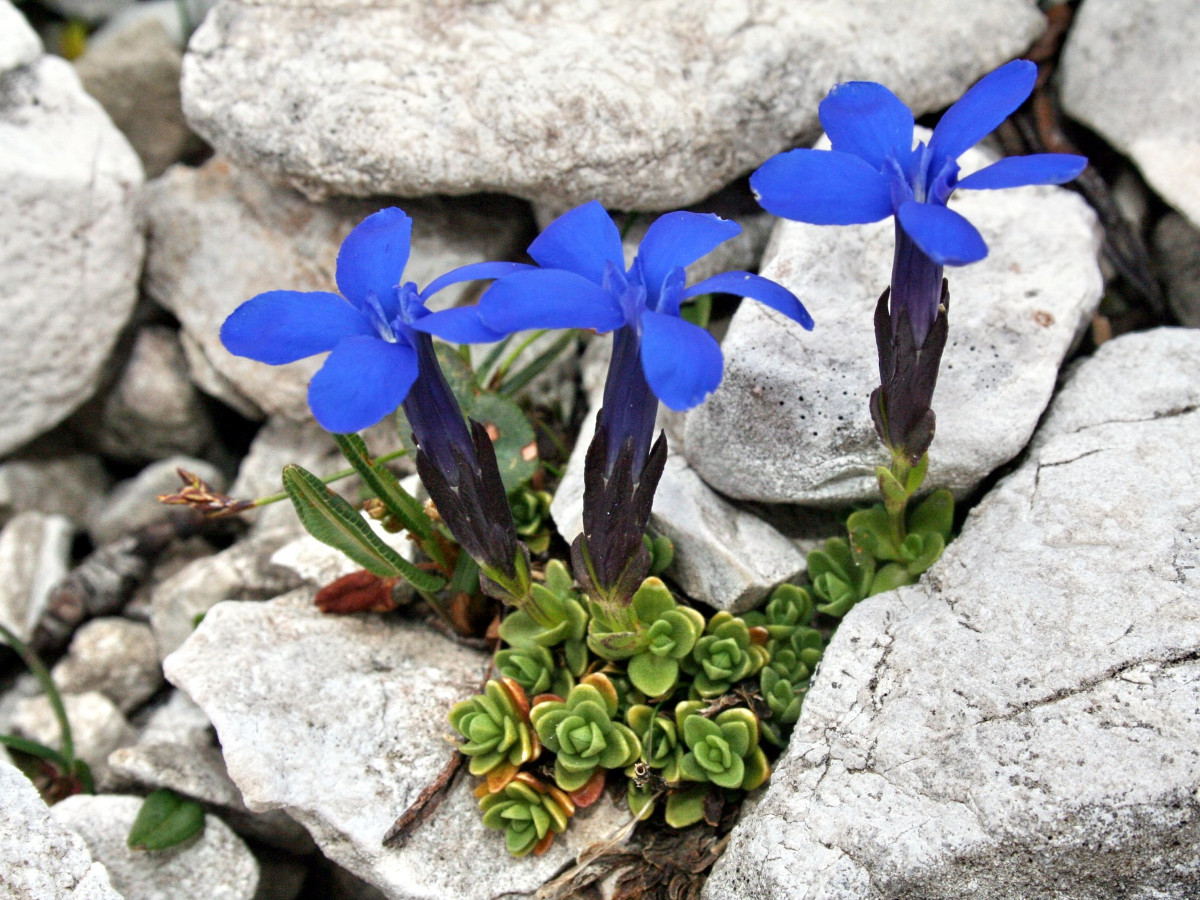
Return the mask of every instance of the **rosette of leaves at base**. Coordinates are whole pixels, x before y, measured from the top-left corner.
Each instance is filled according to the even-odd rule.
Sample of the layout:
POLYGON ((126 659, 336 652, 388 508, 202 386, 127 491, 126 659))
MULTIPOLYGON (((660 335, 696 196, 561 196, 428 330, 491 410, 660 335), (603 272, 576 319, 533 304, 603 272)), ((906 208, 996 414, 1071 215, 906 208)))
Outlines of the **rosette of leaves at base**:
POLYGON ((840 618, 845 615, 855 604, 869 595, 875 574, 875 562, 873 557, 867 556, 857 560, 847 541, 841 538, 829 538, 820 549, 811 551, 807 558, 808 575, 812 582, 813 590, 820 602, 816 608, 820 613, 840 618))
POLYGON ((754 629, 754 633, 744 620, 726 611, 720 611, 713 616, 691 654, 684 662, 684 667, 693 677, 691 692, 693 696, 711 699, 728 692, 734 683, 757 674, 770 658, 766 647, 767 633, 764 629, 754 629))
POLYGON ((637 760, 641 753, 641 743, 631 728, 615 720, 618 699, 615 688, 606 676, 595 673, 586 677, 570 691, 565 699, 553 698, 538 701, 531 710, 530 719, 539 742, 556 754, 554 773, 556 785, 569 793, 581 790, 598 770, 625 768, 637 760))
POLYGON ((504 831, 507 850, 513 855, 519 857, 529 854, 540 855, 549 848, 555 835, 563 832, 575 810, 575 805, 564 791, 551 784, 546 784, 527 772, 521 772, 498 792, 487 792, 485 784, 476 790, 484 825, 489 828, 504 831))
MULTIPOLYGON (((897 534, 884 504, 876 504, 868 509, 855 512, 847 520, 851 550, 858 559, 869 557, 884 565, 877 567, 868 596, 903 585, 913 583, 941 556, 952 530, 954 510, 953 494, 944 489, 933 492, 907 513, 904 534, 897 534)), ((887 484, 882 474, 881 485, 887 484)))
POLYGON ((496 652, 494 659, 495 668, 503 677, 510 678, 522 687, 529 697, 549 693, 563 696, 576 684, 574 673, 556 661, 553 653, 545 647, 536 646, 509 648, 496 652))
POLYGON ((678 682, 681 663, 692 651, 705 628, 704 616, 698 611, 678 604, 665 584, 656 576, 644 580, 631 599, 630 607, 632 630, 613 630, 601 617, 593 615, 588 631, 587 645, 596 655, 608 660, 626 660, 626 673, 631 684, 648 697, 659 697, 669 694, 678 682))
POLYGON ((529 701, 523 688, 509 677, 488 681, 483 694, 474 696, 455 705, 449 713, 450 725, 467 740, 458 749, 470 758, 469 771, 474 775, 487 777, 487 789, 493 792, 500 790, 514 778, 522 765, 538 758, 541 752, 541 745, 531 725, 529 701))
POLYGON ((501 639, 512 648, 542 647, 547 648, 561 647, 567 670, 575 676, 581 675, 587 666, 588 657, 585 639, 588 623, 588 615, 578 593, 573 589, 573 579, 562 561, 552 560, 546 566, 544 584, 532 584, 530 591, 530 607, 513 611, 502 621, 499 631, 501 639))
POLYGON ((762 609, 745 613, 742 617, 748 626, 765 628, 771 640, 786 639, 797 627, 806 626, 811 623, 814 611, 813 601, 808 591, 801 587, 790 584, 782 584, 774 589, 762 609))
POLYGON ((687 748, 680 762, 680 774, 685 781, 709 782, 725 789, 753 790, 763 784, 770 775, 770 768, 759 742, 759 721, 752 711, 745 708, 728 709, 711 718, 702 715, 695 701, 685 701, 676 707, 676 724, 687 748))
POLYGON ((548 549, 552 530, 550 518, 550 504, 553 496, 548 492, 522 485, 508 495, 509 502, 513 515, 517 533, 533 554, 542 554, 548 549))

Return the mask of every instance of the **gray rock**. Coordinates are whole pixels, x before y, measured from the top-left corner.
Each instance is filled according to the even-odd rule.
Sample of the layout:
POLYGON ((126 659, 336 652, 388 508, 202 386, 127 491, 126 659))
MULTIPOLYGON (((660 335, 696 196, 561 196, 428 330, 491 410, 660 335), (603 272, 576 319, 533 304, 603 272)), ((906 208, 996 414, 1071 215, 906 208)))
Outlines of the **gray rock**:
POLYGON ((28 640, 48 606, 50 590, 68 571, 71 545, 74 529, 69 520, 61 516, 30 511, 18 514, 0 532, 0 621, 21 640, 28 640))
POLYGON ((4 815, 0 817, 0 870, 3 874, 2 896, 7 900, 124 900, 113 888, 104 865, 94 860, 83 838, 59 822, 52 814, 29 780, 14 767, 0 758, 0 797, 3 801, 4 815))
POLYGON ((6 388, 0 398, 0 453, 7 453, 59 423, 90 397, 118 336, 133 308, 144 247, 135 205, 143 174, 136 156, 96 102, 86 95, 69 63, 46 56, 5 76, 0 84, 0 194, 6 198, 0 210, 0 279, 5 285, 6 326, 0 334, 0 369, 5 372, 6 388))
POLYGON ((271 810, 257 814, 251 813, 243 802, 241 794, 228 775, 221 753, 215 745, 200 747, 168 742, 155 743, 140 741, 136 745, 119 749, 110 754, 108 764, 114 774, 149 791, 166 788, 203 803, 239 834, 298 855, 310 853, 316 848, 306 830, 282 810, 271 810))
MULTIPOLYGON (((781 221, 764 260, 763 273, 794 291, 813 315, 817 328, 810 334, 779 314, 751 301, 739 307, 724 342, 725 374, 718 392, 687 416, 684 451, 691 465, 709 485, 732 497, 767 502, 843 505, 877 498, 875 467, 889 461, 870 420, 867 398, 879 381, 872 317, 878 297, 889 281, 894 237, 891 219, 871 225, 834 228, 781 221)), ((1103 288, 1096 260, 1098 236, 1094 214, 1078 196, 1061 188, 1035 187, 1004 191, 963 192, 951 205, 973 222, 989 242, 990 254, 980 263, 947 271, 950 289, 950 331, 933 404, 939 428, 931 449, 928 487, 948 487, 961 497, 1024 447, 1052 393, 1061 362, 1098 305, 1103 288)), ((962 156, 964 172, 981 167, 989 158, 979 149, 962 156)))
POLYGON ((107 617, 92 620, 81 626, 74 636, 66 656, 53 667, 52 676, 60 691, 66 694, 79 694, 95 690, 112 700, 125 714, 131 712, 153 695, 164 682, 155 640, 150 626, 121 618, 107 617))
POLYGON ((607 800, 577 818, 564 836, 541 858, 512 860, 499 835, 482 827, 468 779, 459 780, 437 812, 399 850, 381 847, 381 837, 445 765, 454 749, 446 738, 445 717, 452 703, 477 690, 486 666, 485 655, 459 646, 417 624, 375 616, 323 616, 312 605, 313 590, 306 588, 269 603, 224 603, 214 607, 188 642, 165 662, 168 679, 189 693, 214 721, 230 773, 251 810, 283 808, 305 825, 328 857, 394 898, 494 898, 533 891, 585 845, 617 827, 621 816, 607 800))
MULTIPOLYGON (((116 785, 106 762, 109 754, 120 747, 134 743, 136 734, 118 708, 105 695, 94 692, 66 695, 62 697, 67 720, 71 728, 76 757, 85 761, 91 769, 98 790, 102 791, 116 785)), ((61 739, 59 724, 48 699, 43 695, 19 701, 12 717, 12 725, 19 734, 51 747, 59 747, 61 739)))
POLYGON ((95 433, 97 447, 104 454, 125 461, 144 462, 174 455, 202 456, 216 438, 213 423, 199 393, 189 378, 187 363, 177 334, 173 329, 161 326, 149 326, 139 331, 130 356, 119 379, 110 392, 100 400, 95 433))
POLYGON ((1113 0, 1089 0, 1076 16, 1061 58, 1061 97, 1064 109, 1132 158, 1154 190, 1195 225, 1200 228, 1200 120, 1195 115, 1200 103, 1200 8, 1189 0, 1164 0, 1145 6, 1113 0))
POLYGON ((91 519, 88 527, 95 543, 100 546, 167 516, 170 509, 157 501, 158 496, 179 491, 182 483, 177 470, 181 468, 198 476, 219 492, 227 486, 225 476, 211 464, 201 459, 178 455, 151 463, 144 468, 134 477, 118 483, 91 519))
POLYGON ((75 64, 84 87, 103 107, 137 152, 148 178, 155 178, 180 159, 194 138, 183 116, 179 86, 183 55, 164 27, 155 19, 142 19, 119 31, 111 31, 102 38, 90 41, 86 53, 75 64))
POLYGON ((634 3, 538 2, 422 4, 406 3, 348 10, 334 1, 297 7, 230 0, 214 10, 193 38, 184 65, 184 108, 193 127, 224 153, 245 166, 283 176, 311 195, 429 194, 498 191, 566 208, 594 198, 615 209, 662 210, 685 206, 711 194, 771 155, 817 135, 817 103, 835 82, 857 77, 885 81, 921 113, 947 105, 980 75, 1026 48, 1044 25, 1035 8, 1021 0, 990 0, 965 7, 950 0, 925 0, 900 5, 874 0, 835 4, 770 0, 753 4, 697 5, 668 0, 634 3))
MULTIPOLYGON (((270 564, 293 573, 301 583, 319 588, 363 568, 341 552, 319 541, 310 535, 306 534, 283 545, 270 558, 270 564)), ((410 562, 414 561, 415 546, 405 532, 391 533, 385 530, 379 522, 364 514, 363 518, 377 536, 410 562)))
POLYGON ((1200 440, 1200 332, 1161 330, 1111 340, 1067 379, 1024 462, 973 510, 962 532, 920 584, 865 600, 844 619, 826 653, 794 734, 763 801, 735 832, 705 891, 709 898, 1009 898, 1114 896, 1187 898, 1200 888, 1200 840, 1195 793, 1200 777, 1200 662, 1200 589, 1200 500, 1187 450, 1200 440))
POLYGON ((1172 213, 1163 217, 1155 227, 1154 242, 1161 273, 1164 279, 1169 306, 1181 324, 1190 327, 1200 327, 1200 231, 1180 215, 1172 213))
POLYGON ((37 60, 44 53, 41 41, 20 12, 7 0, 0 0, 0 74, 4 74, 12 70, 29 65, 37 60))
POLYGON ((195 840, 164 851, 135 851, 126 847, 126 838, 142 803, 142 797, 111 795, 75 795, 57 804, 51 811, 54 818, 81 835, 94 856, 105 864, 116 888, 128 898, 155 898, 159 900, 193 900, 200 897, 216 900, 253 900, 259 879, 258 864, 245 844, 217 816, 207 815, 203 833, 195 840))
POLYGON ((183 691, 171 690, 166 700, 147 717, 138 739, 139 744, 169 744, 197 748, 216 746, 215 733, 206 715, 183 691))
MULTIPOLYGON (((250 172, 239 171, 222 159, 212 160, 199 169, 175 168, 146 188, 146 200, 150 231, 146 288, 151 297, 177 315, 184 332, 184 350, 191 359, 198 351, 212 368, 196 381, 208 391, 219 385, 239 396, 233 406, 307 422, 311 417, 306 402, 307 384, 320 361, 306 360, 283 366, 270 366, 230 355, 219 342, 221 322, 242 302, 265 290, 335 290, 335 260, 342 240, 358 222, 384 205, 399 204, 414 220, 413 247, 405 278, 422 286, 449 269, 469 263, 503 258, 523 245, 525 223, 520 204, 500 198, 413 201, 380 199, 311 204, 291 190, 274 187, 250 172)), ((467 296, 473 286, 466 284, 441 292, 434 300, 449 306, 467 296)))
POLYGON ((83 454, 71 454, 63 457, 10 459, 0 465, 0 523, 9 521, 15 514, 32 510, 65 516, 76 524, 83 524, 89 511, 108 490, 109 478, 98 458, 83 454))
POLYGON ((169 36, 173 44, 182 51, 191 33, 215 4, 216 0, 141 0, 122 9, 106 21, 91 38, 92 43, 106 40, 110 37, 147 21, 157 22, 169 36))
POLYGON ((297 536, 294 526, 256 533, 217 554, 194 561, 152 590, 150 599, 152 627, 162 660, 179 648, 195 629, 197 619, 222 600, 263 600, 277 596, 299 586, 302 582, 293 572, 269 562, 277 550, 297 536))

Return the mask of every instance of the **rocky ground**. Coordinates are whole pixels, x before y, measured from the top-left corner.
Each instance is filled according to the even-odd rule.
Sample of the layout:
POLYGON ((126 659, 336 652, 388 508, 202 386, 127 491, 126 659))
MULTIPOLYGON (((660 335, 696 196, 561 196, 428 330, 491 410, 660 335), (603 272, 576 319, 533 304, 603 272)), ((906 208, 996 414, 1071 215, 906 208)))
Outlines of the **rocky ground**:
MULTIPOLYGON (((243 300, 266 289, 328 290, 340 241, 371 210, 399 204, 416 220, 409 277, 421 284, 462 263, 518 257, 541 223, 589 198, 637 218, 625 239, 631 252, 655 212, 689 206, 737 219, 745 234, 690 270, 694 279, 727 267, 759 270, 800 295, 818 326, 809 334, 755 303, 716 311, 726 362, 723 387, 701 408, 661 420, 672 445, 651 525, 674 541, 673 585, 706 606, 742 612, 805 571, 805 553, 840 528, 839 514, 871 495, 879 450, 865 403, 876 376, 871 311, 889 276, 890 224, 825 228, 775 220, 755 206, 744 176, 777 151, 821 140, 816 105, 836 81, 886 82, 928 124, 983 74, 1017 55, 1046 60, 1048 90, 962 163, 969 172, 999 154, 1075 146, 1094 163, 1077 185, 972 193, 953 202, 987 238, 989 257, 950 275, 950 338, 934 404, 939 420, 928 484, 953 490, 967 514, 959 536, 919 584, 861 602, 835 634, 772 781, 746 809, 703 891, 707 899, 1188 898, 1200 895, 1200 326, 1200 8, 1192 1, 1044 3, 1027 0, 776 0, 342 4, 173 0, 0 0, 0 373, 0 621, 47 658, 98 793, 48 805, 0 749, 0 898, 528 898, 629 819, 622 805, 601 801, 540 859, 512 860, 479 820, 465 779, 403 848, 383 848, 381 835, 452 757, 443 712, 478 686, 487 657, 402 616, 322 616, 311 603, 317 589, 355 567, 305 534, 286 503, 263 508, 240 525, 200 528, 154 501, 178 487, 180 466, 240 498, 274 493, 287 461, 324 473, 344 467, 331 440, 311 422, 304 395, 313 360, 272 368, 228 355, 218 340, 219 323, 243 300), (130 852, 124 840, 143 796, 162 786, 203 803, 208 819, 202 838, 170 851, 130 852)), ((607 349, 596 341, 530 387, 586 433, 594 420, 607 349)), ((56 744, 54 710, 12 653, 0 650, 0 733, 56 744)), ((569 458, 551 513, 566 538, 579 529, 583 444, 569 458)), ((376 453, 399 445, 380 427, 366 435, 376 453)), ((472 299, 466 286, 437 295, 446 306, 472 299)))

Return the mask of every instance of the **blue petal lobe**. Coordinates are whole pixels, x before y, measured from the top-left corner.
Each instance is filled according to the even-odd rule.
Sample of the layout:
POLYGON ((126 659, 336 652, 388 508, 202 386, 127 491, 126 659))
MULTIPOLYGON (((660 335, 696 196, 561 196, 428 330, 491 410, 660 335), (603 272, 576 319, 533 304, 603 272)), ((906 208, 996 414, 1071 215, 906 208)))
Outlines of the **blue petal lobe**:
POLYGON ((754 299, 784 314, 809 331, 815 326, 810 314, 792 292, 772 280, 748 272, 734 271, 719 274, 704 280, 688 289, 684 296, 689 298, 706 293, 726 293, 754 299))
POLYGON ((778 216, 812 224, 860 224, 878 221, 893 213, 888 179, 858 156, 837 151, 797 149, 772 157, 750 177, 750 184, 760 204, 768 211, 778 216))
POLYGON ((491 328, 481 320, 478 306, 452 308, 417 319, 410 327, 417 331, 424 332, 455 343, 490 343, 501 339, 506 335, 491 328))
POLYGON ((356 306, 363 308, 367 302, 367 294, 374 293, 389 320, 398 312, 394 290, 400 283, 410 252, 412 221, 401 209, 391 207, 370 215, 350 232, 339 251, 336 268, 336 281, 341 293, 356 306))
POLYGON ((340 295, 326 292, 273 291, 261 294, 242 304, 227 318, 221 328, 220 337, 226 349, 233 354, 273 365, 284 364, 330 350, 342 339, 351 335, 374 335, 375 331, 366 318, 340 295))
POLYGON ((405 343, 392 343, 373 337, 355 336, 344 339, 336 346, 310 382, 308 396, 309 404, 319 424, 328 431, 336 433, 352 433, 370 427, 391 413, 403 402, 418 372, 416 351, 405 343))
POLYGON ((427 300, 432 296, 450 285, 466 281, 497 279, 520 271, 532 269, 530 265, 511 262, 483 262, 463 266, 442 275, 432 281, 420 294, 422 300, 427 300))
POLYGON ((1087 158, 1079 155, 1047 153, 1008 157, 970 175, 958 182, 957 187, 965 189, 997 189, 1042 184, 1063 184, 1077 177, 1087 166, 1087 158))
POLYGON ((587 327, 602 332, 624 325, 624 317, 616 298, 583 276, 561 269, 542 269, 517 273, 495 282, 485 293, 479 303, 479 313, 484 325, 504 334, 527 329, 587 327))
POLYGON ((885 86, 872 82, 849 82, 835 86, 821 103, 819 109, 820 120, 831 141, 834 150, 853 154, 868 162, 877 170, 881 170, 889 154, 901 162, 911 153, 914 121, 912 112, 885 86))
POLYGON ((987 247, 977 230, 960 214, 940 205, 911 201, 903 204, 897 214, 900 224, 920 249, 938 265, 961 266, 981 260, 987 255, 987 247))
POLYGON ((723 360, 718 343, 707 331, 677 317, 646 310, 642 317, 642 363, 647 382, 658 398, 671 409, 678 411, 686 410, 698 404, 719 385, 722 376, 723 360))
POLYGON ((611 262, 623 272, 625 268, 620 233, 611 218, 598 201, 591 201, 564 214, 552 222, 528 247, 528 255, 543 267, 564 269, 582 276, 597 284, 601 284, 607 263, 611 262))
POLYGON ((645 285, 651 297, 657 296, 667 275, 676 267, 684 268, 709 253, 721 244, 741 233, 741 226, 715 215, 678 211, 662 215, 651 224, 641 242, 638 253, 645 285))
POLYGON ((930 168, 938 170, 940 160, 955 159, 995 129, 1015 110, 1023 103, 1033 89, 1037 76, 1037 65, 1027 60, 1015 60, 988 74, 967 91, 959 100, 948 109, 936 126, 928 146, 933 162, 930 168))

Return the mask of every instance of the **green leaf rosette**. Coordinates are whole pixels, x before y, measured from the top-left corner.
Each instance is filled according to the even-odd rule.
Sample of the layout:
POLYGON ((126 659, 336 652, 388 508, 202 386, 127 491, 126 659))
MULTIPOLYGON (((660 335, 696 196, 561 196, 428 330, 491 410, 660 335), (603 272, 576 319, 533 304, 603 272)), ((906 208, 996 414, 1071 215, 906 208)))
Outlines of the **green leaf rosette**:
POLYGON ((814 610, 813 602, 807 590, 791 584, 782 584, 775 589, 762 609, 745 613, 742 617, 749 627, 764 627, 772 640, 786 639, 797 627, 806 626, 811 622, 814 610))
POLYGON ((671 718, 658 714, 651 706, 640 704, 630 708, 625 717, 626 722, 638 738, 642 747, 641 760, 655 770, 666 782, 677 782, 681 778, 679 768, 683 753, 683 744, 679 739, 677 725, 671 718))
POLYGON ((520 773, 500 791, 493 793, 481 793, 480 808, 484 825, 490 829, 505 831, 506 847, 513 856, 520 857, 532 853, 539 855, 547 850, 555 835, 563 832, 576 808, 568 796, 555 786, 546 784, 527 773, 520 773))
MULTIPOLYGON (((685 780, 696 782, 709 782, 725 789, 753 790, 765 782, 770 773, 769 765, 759 743, 759 725, 757 717, 747 708, 728 709, 711 720, 698 713, 688 714, 684 712, 680 724, 687 750, 680 763, 680 773, 685 780)), ((681 712, 677 706, 677 721, 681 712)))
POLYGON ((535 697, 540 694, 549 693, 564 695, 574 686, 575 680, 571 672, 557 664, 551 651, 543 647, 534 645, 530 647, 511 648, 498 651, 495 655, 495 667, 502 676, 510 678, 521 686, 529 697, 535 697))
POLYGON ((736 682, 757 674, 770 657, 766 647, 753 642, 749 628, 745 621, 726 611, 720 611, 710 620, 703 636, 697 642, 689 659, 685 661, 686 668, 693 676, 692 695, 706 698, 715 698, 727 692, 736 682))
POLYGON ((827 539, 822 549, 811 551, 807 558, 808 575, 812 582, 814 592, 823 603, 817 605, 817 611, 840 618, 846 614, 855 604, 870 594, 875 574, 875 559, 869 555, 857 560, 846 540, 838 538, 827 539))
POLYGON ((573 588, 573 580, 566 567, 561 561, 553 560, 546 565, 544 584, 533 584, 530 591, 531 599, 530 608, 515 610, 501 622, 499 632, 503 641, 513 648, 526 648, 538 646, 545 648, 561 646, 568 670, 578 677, 587 666, 587 649, 585 644, 588 616, 578 594, 573 588))
POLYGON ((494 791, 514 777, 521 765, 537 758, 542 748, 530 725, 528 700, 521 686, 509 678, 487 681, 484 693, 457 703, 449 713, 450 725, 467 740, 458 749, 470 758, 469 769, 472 775, 487 776, 490 788, 494 791))
POLYGON ((605 675, 595 674, 588 676, 571 690, 565 700, 546 700, 535 704, 530 714, 532 725, 540 742, 556 754, 554 775, 558 787, 567 792, 577 791, 589 780, 597 769, 617 769, 631 765, 641 754, 641 743, 630 727, 612 720, 617 711, 617 692, 605 675))

